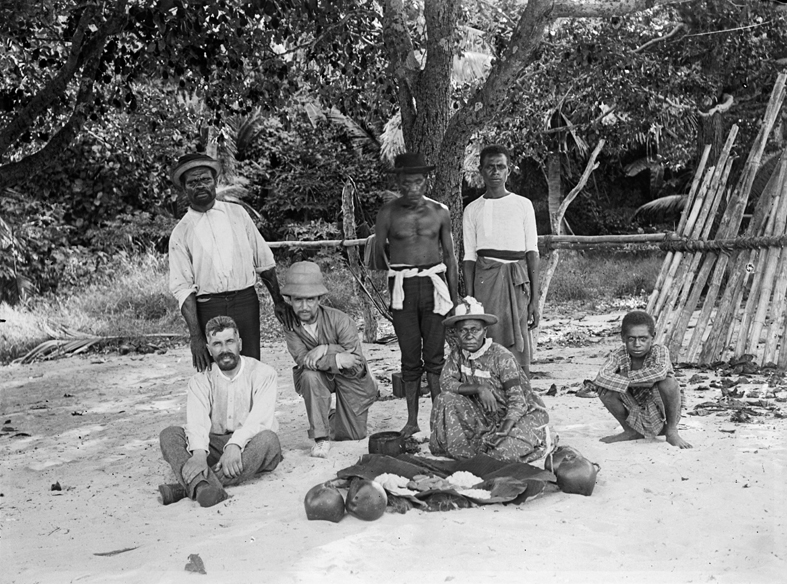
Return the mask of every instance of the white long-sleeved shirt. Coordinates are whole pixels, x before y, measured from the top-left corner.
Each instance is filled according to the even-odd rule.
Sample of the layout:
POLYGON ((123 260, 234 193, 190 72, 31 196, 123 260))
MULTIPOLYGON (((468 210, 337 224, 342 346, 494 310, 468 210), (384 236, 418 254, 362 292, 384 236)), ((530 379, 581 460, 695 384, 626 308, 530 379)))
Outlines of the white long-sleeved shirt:
POLYGON ((278 422, 275 417, 275 407, 277 396, 277 375, 275 369, 252 358, 241 356, 241 367, 231 380, 213 363, 210 368, 193 376, 189 382, 187 393, 187 423, 185 429, 189 451, 200 450, 209 451, 209 434, 233 434, 227 444, 237 444, 242 450, 253 436, 265 429, 277 432, 278 422))
POLYGON ((192 293, 199 295, 241 290, 254 286, 256 279, 256 274, 274 267, 275 261, 271 250, 244 209, 236 204, 216 201, 213 208, 205 212, 199 212, 190 208, 172 232, 169 243, 170 290, 181 306, 192 293))
POLYGON ((528 252, 533 251, 538 252, 538 240, 534 209, 530 199, 514 194, 510 194, 498 199, 487 199, 482 196, 468 205, 464 210, 463 221, 464 261, 477 261, 477 249, 487 249, 528 252))

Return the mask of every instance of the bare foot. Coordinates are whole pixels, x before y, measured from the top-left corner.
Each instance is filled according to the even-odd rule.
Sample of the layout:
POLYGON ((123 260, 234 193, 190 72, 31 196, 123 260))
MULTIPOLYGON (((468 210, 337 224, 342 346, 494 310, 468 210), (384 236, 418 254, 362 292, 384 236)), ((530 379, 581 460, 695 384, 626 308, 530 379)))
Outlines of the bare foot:
POLYGON ((600 441, 606 443, 612 443, 642 439, 643 435, 633 430, 629 429, 619 434, 612 435, 605 437, 601 438, 600 441))
POLYGON ((693 448, 693 446, 682 438, 679 434, 677 430, 670 430, 665 433, 666 440, 670 445, 678 447, 682 449, 686 449, 693 448))
POLYGON ((402 436, 406 438, 416 433, 420 432, 420 428, 419 428, 418 424, 407 423, 404 427, 400 432, 402 436))

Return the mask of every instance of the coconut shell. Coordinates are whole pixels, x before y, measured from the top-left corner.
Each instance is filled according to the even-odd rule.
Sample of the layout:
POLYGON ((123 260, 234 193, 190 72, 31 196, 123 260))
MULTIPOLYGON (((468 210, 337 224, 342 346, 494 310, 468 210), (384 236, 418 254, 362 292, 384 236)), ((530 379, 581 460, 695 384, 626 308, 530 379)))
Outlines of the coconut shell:
POLYGON ((555 472, 558 486, 563 492, 590 496, 594 489, 599 468, 597 464, 591 462, 582 456, 575 456, 571 455, 564 458, 555 472))
POLYGON ((387 504, 387 495, 384 489, 380 484, 373 481, 362 479, 357 479, 352 482, 349 488, 346 501, 346 508, 347 512, 363 520, 370 521, 378 519, 384 514, 387 504))
POLYGON ((305 496, 304 503, 307 519, 312 520, 325 520, 337 523, 342 519, 345 513, 345 502, 340 492, 335 487, 324 484, 318 484, 310 489, 305 496))

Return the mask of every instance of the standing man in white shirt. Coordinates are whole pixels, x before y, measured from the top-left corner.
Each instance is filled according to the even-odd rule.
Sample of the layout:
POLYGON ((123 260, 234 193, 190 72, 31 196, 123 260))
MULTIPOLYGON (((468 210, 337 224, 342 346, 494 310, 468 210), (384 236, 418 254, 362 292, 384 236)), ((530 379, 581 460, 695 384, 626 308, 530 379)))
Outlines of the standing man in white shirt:
POLYGON ((207 348, 214 361, 207 369, 194 375, 189 382, 187 392, 186 427, 170 426, 160 433, 160 444, 163 457, 171 466, 178 483, 158 486, 166 506, 188 496, 204 507, 210 507, 228 498, 224 486, 236 485, 260 473, 274 470, 282 459, 275 409, 277 393, 277 374, 273 368, 254 359, 241 356, 242 343, 235 322, 225 315, 211 318, 206 327, 207 348))
POLYGON ((488 326, 488 336, 514 354, 525 373, 529 375, 531 352, 529 330, 539 325, 539 271, 540 265, 534 209, 529 199, 510 192, 505 188, 511 165, 511 155, 507 148, 499 145, 489 145, 480 152, 480 171, 486 187, 484 195, 466 206, 463 217, 463 230, 464 252, 463 271, 467 295, 474 297, 492 314, 498 317, 498 324, 488 326))
POLYGON ((243 355, 260 359, 259 301, 254 287, 258 273, 272 296, 276 317, 288 331, 295 326, 295 315, 280 293, 273 254, 247 213, 241 206, 216 200, 216 178, 220 170, 220 162, 204 154, 189 154, 180 158, 171 173, 172 183, 185 191, 190 203, 187 213, 174 229, 169 242, 170 290, 177 299, 190 333, 193 364, 198 371, 204 371, 210 363, 203 331, 208 320, 219 315, 230 316, 235 320, 243 345, 243 355))

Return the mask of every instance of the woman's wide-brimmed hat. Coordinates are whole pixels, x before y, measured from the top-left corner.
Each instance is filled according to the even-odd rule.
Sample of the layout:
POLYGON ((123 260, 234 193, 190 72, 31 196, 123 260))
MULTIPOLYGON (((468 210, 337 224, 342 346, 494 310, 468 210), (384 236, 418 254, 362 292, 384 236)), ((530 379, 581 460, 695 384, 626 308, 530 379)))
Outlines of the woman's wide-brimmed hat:
POLYGON ((180 187, 181 185, 180 179, 185 172, 191 169, 199 167, 207 167, 211 169, 215 178, 221 170, 221 166, 218 161, 207 155, 199 153, 191 153, 181 157, 171 172, 170 177, 173 183, 180 187))
POLYGON ((394 160, 394 167, 392 172, 396 174, 425 174, 434 170, 436 166, 427 165, 422 155, 417 153, 404 153, 396 156, 394 160))
POLYGON ((465 297, 462 302, 456 307, 454 316, 449 317, 443 320, 443 325, 451 327, 464 320, 479 320, 489 325, 498 323, 498 318, 494 315, 485 313, 483 305, 474 298, 470 297, 465 297))
POLYGON ((304 261, 293 263, 290 267, 287 273, 286 283, 281 289, 281 294, 285 296, 291 296, 307 298, 325 295, 328 291, 324 284, 323 277, 319 266, 312 262, 304 261))

